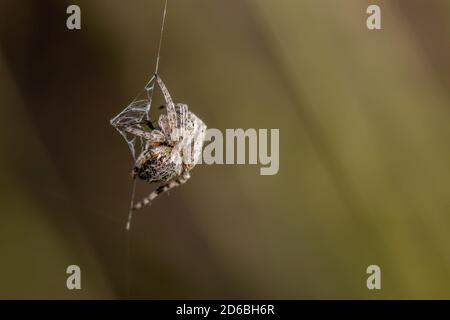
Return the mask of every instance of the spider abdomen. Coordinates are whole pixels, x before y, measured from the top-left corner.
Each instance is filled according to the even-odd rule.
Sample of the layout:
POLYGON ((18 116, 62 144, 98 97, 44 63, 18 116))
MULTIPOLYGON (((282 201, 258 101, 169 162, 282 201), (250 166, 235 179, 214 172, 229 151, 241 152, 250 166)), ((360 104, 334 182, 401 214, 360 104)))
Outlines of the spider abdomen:
POLYGON ((135 174, 141 179, 150 182, 166 182, 181 174, 182 168, 182 162, 181 155, 168 146, 157 146, 149 149, 136 163, 134 170, 135 174))

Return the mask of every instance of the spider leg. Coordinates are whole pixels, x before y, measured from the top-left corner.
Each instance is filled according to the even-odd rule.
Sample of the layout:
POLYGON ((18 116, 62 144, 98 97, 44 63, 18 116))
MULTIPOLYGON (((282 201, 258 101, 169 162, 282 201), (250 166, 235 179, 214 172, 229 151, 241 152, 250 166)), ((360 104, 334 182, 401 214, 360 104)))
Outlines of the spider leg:
POLYGON ((138 137, 139 137, 143 138, 147 140, 151 139, 151 133, 143 130, 131 127, 126 127, 122 130, 124 131, 134 135, 138 137))
POLYGON ((187 131, 186 133, 187 129, 188 115, 189 113, 187 104, 179 103, 177 105, 178 109, 179 107, 180 121, 179 125, 180 133, 184 139, 185 135, 186 137, 187 131))
POLYGON ((185 171, 181 176, 177 178, 172 180, 165 184, 160 186, 149 195, 139 202, 134 205, 133 210, 138 210, 145 206, 150 205, 153 200, 161 194, 170 190, 187 182, 187 181, 190 177, 190 176, 189 172, 185 171))
MULTIPOLYGON (((201 156, 202 156, 202 149, 205 138, 207 125, 205 125, 203 121, 194 115, 193 123, 194 123, 193 139, 194 143, 193 148, 193 154, 191 155, 190 162, 189 164, 195 166, 198 162, 199 161, 201 156)), ((192 151, 192 147, 190 144, 189 146, 192 151)))
POLYGON ((192 141, 193 137, 191 133, 192 128, 189 128, 188 126, 190 122, 190 117, 191 115, 188 110, 188 106, 185 104, 179 103, 176 105, 176 109, 178 118, 178 126, 175 130, 179 131, 177 132, 178 140, 174 142, 176 143, 172 150, 172 156, 175 157, 181 154, 183 158, 182 160, 184 164, 186 159, 190 159, 190 146, 192 145, 192 141))
POLYGON ((185 145, 189 143, 190 137, 188 130, 187 132, 188 114, 189 116, 188 106, 185 104, 179 103, 176 105, 178 109, 177 110, 179 118, 178 127, 175 129, 178 130, 178 139, 174 148, 175 152, 180 152, 184 147, 185 145))
POLYGON ((178 128, 177 117, 177 116, 174 103, 167 88, 161 78, 157 75, 156 74, 158 84, 163 94, 166 104, 168 120, 170 132, 166 133, 171 136, 172 140, 178 140, 178 136, 176 132, 176 128, 178 128), (175 132, 174 136, 171 135, 175 132))

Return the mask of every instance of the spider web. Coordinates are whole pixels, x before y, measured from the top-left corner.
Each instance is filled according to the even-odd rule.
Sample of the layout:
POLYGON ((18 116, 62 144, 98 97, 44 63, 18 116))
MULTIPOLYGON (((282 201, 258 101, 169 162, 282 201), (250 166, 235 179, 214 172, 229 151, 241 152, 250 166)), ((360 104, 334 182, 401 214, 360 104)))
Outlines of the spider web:
POLYGON ((150 120, 150 112, 152 103, 156 77, 154 75, 144 88, 129 105, 124 108, 118 115, 113 118, 110 122, 122 136, 126 142, 129 148, 135 162, 137 157, 144 150, 145 143, 142 137, 138 137, 126 131, 127 128, 132 128, 144 131, 148 131, 148 124, 150 120), (146 93, 146 99, 139 99, 145 91, 146 93))
POLYGON ((148 131, 147 125, 150 120, 150 113, 156 79, 158 72, 163 34, 167 9, 167 0, 165 2, 161 27, 155 70, 154 74, 143 89, 127 107, 109 122, 116 128, 125 140, 135 161, 137 157, 136 156, 142 153, 145 145, 142 137, 136 137, 125 130, 128 128, 132 128, 145 131, 148 131), (144 92, 147 92, 146 99, 138 100, 138 99, 144 92))
MULTIPOLYGON (((115 127, 125 140, 131 152, 134 162, 136 162, 137 156, 143 152, 145 146, 145 142, 142 137, 137 137, 126 130, 131 128, 148 132, 148 125, 150 121, 150 113, 155 85, 158 72, 163 34, 167 9, 167 0, 165 0, 162 22, 161 26, 159 42, 156 60, 155 72, 144 88, 129 105, 124 108, 117 116, 110 120, 111 125, 115 127), (146 98, 138 100, 139 98, 146 91, 146 98)), ((136 186, 136 178, 133 183, 128 218, 125 230, 130 231, 130 225, 133 213, 134 202, 136 186)), ((127 291, 129 291, 129 281, 127 281, 127 291)))

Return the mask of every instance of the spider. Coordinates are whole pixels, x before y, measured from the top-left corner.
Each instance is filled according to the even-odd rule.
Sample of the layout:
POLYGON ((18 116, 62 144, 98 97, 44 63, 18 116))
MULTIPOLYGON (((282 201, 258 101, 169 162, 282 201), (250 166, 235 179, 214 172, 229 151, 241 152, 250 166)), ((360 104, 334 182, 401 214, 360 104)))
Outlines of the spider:
POLYGON ((164 97, 167 113, 160 115, 156 127, 148 119, 148 112, 150 108, 151 98, 133 103, 112 120, 111 124, 123 135, 129 144, 134 156, 134 143, 136 138, 140 139, 142 146, 140 154, 136 157, 133 169, 131 174, 133 179, 139 178, 150 183, 160 183, 161 185, 146 197, 132 206, 131 210, 135 211, 149 204, 160 194, 185 183, 190 177, 190 172, 198 162, 200 158, 207 128, 203 121, 194 114, 188 110, 188 105, 181 103, 174 103, 168 90, 161 78, 155 73, 149 83, 154 83, 150 90, 153 90, 155 78, 164 97), (139 107, 144 101, 146 107, 139 107), (126 135, 131 135, 132 139, 128 140, 126 135))

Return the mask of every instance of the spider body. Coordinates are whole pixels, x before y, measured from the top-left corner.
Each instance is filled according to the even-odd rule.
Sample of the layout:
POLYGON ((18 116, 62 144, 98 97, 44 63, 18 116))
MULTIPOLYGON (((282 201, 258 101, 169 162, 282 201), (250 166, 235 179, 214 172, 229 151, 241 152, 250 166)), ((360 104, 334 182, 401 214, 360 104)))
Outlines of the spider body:
POLYGON ((150 183, 155 182, 166 182, 180 175, 182 171, 182 162, 181 155, 177 152, 172 155, 172 148, 165 145, 154 146, 149 143, 150 148, 140 155, 135 164, 132 174, 133 178, 137 177, 150 183))
POLYGON ((116 127, 122 135, 129 134, 143 141, 143 148, 140 154, 136 158, 131 177, 141 179, 151 183, 161 183, 161 185, 146 198, 134 205, 133 210, 137 210, 149 203, 160 194, 184 183, 190 178, 189 172, 197 164, 200 159, 206 132, 206 124, 193 113, 188 110, 188 106, 182 103, 174 104, 168 90, 159 76, 155 74, 156 80, 164 96, 167 110, 167 114, 163 114, 159 117, 157 129, 150 125, 150 130, 145 130, 141 124, 148 121, 143 120, 143 115, 136 112, 131 105, 110 122, 116 127))

